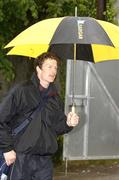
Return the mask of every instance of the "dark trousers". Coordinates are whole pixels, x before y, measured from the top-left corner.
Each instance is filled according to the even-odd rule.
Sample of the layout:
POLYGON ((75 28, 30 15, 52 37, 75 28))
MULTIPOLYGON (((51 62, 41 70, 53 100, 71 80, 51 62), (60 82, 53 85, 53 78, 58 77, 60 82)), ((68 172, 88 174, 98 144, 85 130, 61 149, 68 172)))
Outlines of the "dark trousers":
POLYGON ((53 166, 52 161, 50 156, 46 156, 32 155, 21 154, 17 154, 17 158, 15 162, 11 167, 9 177, 8 175, 8 180, 52 180, 53 178, 53 166))

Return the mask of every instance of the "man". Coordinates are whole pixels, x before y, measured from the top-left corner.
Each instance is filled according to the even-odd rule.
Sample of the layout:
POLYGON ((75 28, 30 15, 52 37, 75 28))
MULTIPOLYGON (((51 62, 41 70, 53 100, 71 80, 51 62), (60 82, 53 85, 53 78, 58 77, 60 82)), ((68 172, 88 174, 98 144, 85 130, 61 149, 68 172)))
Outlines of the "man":
POLYGON ((54 83, 57 73, 59 59, 54 54, 50 53, 44 53, 36 59, 36 71, 33 75, 31 80, 20 84, 13 88, 9 93, 2 103, 0 107, 0 149, 3 151, 6 164, 11 167, 10 172, 8 179, 13 180, 52 180, 53 172, 53 167, 51 157, 51 155, 55 153, 57 149, 57 142, 56 140, 57 136, 71 131, 73 127, 77 125, 79 121, 79 117, 75 113, 71 112, 66 116, 63 111, 62 104, 59 96, 55 87, 54 83), (17 135, 14 137, 12 134, 13 129, 19 126, 23 122, 25 118, 34 111, 40 102, 42 102, 41 106, 42 106, 35 118, 31 120, 29 124, 17 135))

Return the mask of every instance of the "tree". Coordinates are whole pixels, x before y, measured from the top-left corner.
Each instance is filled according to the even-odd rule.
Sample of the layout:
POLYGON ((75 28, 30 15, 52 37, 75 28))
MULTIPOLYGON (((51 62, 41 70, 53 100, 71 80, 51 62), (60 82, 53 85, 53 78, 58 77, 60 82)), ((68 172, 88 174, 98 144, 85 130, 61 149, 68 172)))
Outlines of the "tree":
POLYGON ((9 60, 8 62, 8 57, 6 56, 6 52, 8 52, 2 48, 9 42, 9 41, 23 30, 24 30, 24 28, 35 22, 35 21, 38 17, 38 13, 36 9, 36 5, 34 1, 32 0, 4 0, 0 0, 0 59, 2 59, 0 62, 0 70, 2 70, 6 76, 6 79, 9 80, 13 79, 14 75, 13 71, 13 67, 12 62, 11 64, 9 60))
POLYGON ((105 20, 105 13, 104 13, 106 10, 106 0, 96 0, 96 5, 97 9, 96 7, 97 11, 96 18, 99 19, 105 20))
MULTIPOLYGON (((6 61, 10 58, 6 55, 7 50, 4 50, 3 47, 14 37, 29 26, 40 20, 51 17, 66 16, 73 16, 75 13, 75 6, 77 6, 78 12, 78 16, 87 16, 96 17, 96 0, 48 0, 50 1, 44 0, 4 0, 0 0, 0 58, 4 60, 2 62, 0 59, 0 70, 2 70, 6 74, 7 80, 9 80, 14 77, 12 71, 13 73, 13 68, 14 66, 8 61, 6 61)), ((107 0, 107 12, 106 10, 105 15, 111 22, 115 15, 112 9, 112 4, 113 4, 115 0, 107 0)), ((16 57, 12 57, 12 59, 16 59, 16 57)))

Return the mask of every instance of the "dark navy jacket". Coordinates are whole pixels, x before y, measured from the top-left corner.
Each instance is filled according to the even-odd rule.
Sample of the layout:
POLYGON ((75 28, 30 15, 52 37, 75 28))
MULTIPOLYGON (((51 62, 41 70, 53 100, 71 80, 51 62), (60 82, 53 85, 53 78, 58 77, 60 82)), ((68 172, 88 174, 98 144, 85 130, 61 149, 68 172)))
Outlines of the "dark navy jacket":
MULTIPOLYGON (((72 128, 67 126, 66 121, 66 117, 63 111, 62 103, 60 98, 53 83, 50 84, 50 89, 49 87, 48 95, 49 97, 45 106, 43 109, 35 119, 31 121, 27 128, 21 133, 18 136, 14 137, 12 135, 12 130, 24 121, 25 117, 35 109, 38 105, 41 100, 41 93, 39 89, 39 81, 36 75, 37 74, 33 74, 32 79, 29 81, 24 82, 14 87, 5 98, 0 105, 0 149, 1 149, 5 152, 7 152, 14 149, 16 151, 24 152, 39 153, 42 148, 42 144, 47 143, 45 145, 49 144, 51 142, 45 142, 43 143, 44 139, 43 137, 42 137, 44 133, 47 137, 49 135, 45 134, 45 128, 43 131, 42 129, 41 122, 42 118, 46 123, 50 130, 51 136, 52 136, 56 139, 58 135, 61 135, 68 132, 72 130, 72 128), (42 141, 41 145, 38 144, 42 141)), ((54 148, 56 152, 57 147, 54 147, 54 148)))

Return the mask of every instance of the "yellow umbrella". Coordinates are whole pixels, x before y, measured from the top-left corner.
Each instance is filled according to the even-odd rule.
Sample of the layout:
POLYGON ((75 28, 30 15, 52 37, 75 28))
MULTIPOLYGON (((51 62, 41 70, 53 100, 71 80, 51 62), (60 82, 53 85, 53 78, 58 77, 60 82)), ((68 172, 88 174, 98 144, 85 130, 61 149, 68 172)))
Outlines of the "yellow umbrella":
POLYGON ((43 52, 48 50, 54 52, 58 55, 63 59, 74 59, 74 43, 76 46, 76 59, 93 62, 97 62, 114 59, 119 59, 119 49, 118 51, 119 43, 119 27, 109 22, 103 21, 88 17, 72 17, 66 16, 68 17, 64 17, 54 18, 43 20, 31 26, 14 38, 11 42, 7 44, 5 48, 13 47, 8 53, 8 55, 20 55, 27 56, 35 58, 43 52))
POLYGON ((22 32, 17 36, 9 43, 4 47, 6 48, 14 46, 23 45, 27 45, 31 44, 29 45, 47 44, 49 45, 53 35, 58 25, 59 25, 63 18, 53 18, 49 19, 43 20, 31 26, 22 32))
POLYGON ((37 44, 33 45, 35 44, 31 45, 21 45, 13 47, 7 54, 8 55, 19 55, 26 56, 30 57, 35 58, 40 54, 47 51, 49 47, 47 44, 44 44, 40 45, 42 44, 35 45, 37 44))
POLYGON ((119 60, 119 47, 114 48, 116 47, 114 47, 101 45, 92 45, 94 59, 96 59, 96 62, 106 61, 113 60, 119 60))
MULTIPOLYGON (((113 60, 118 60, 119 58, 119 48, 115 48, 110 46, 100 45, 90 45, 92 46, 93 56, 96 61, 97 62, 113 60)), ((48 45, 25 45, 21 46, 16 46, 11 49, 8 53, 8 55, 19 55, 26 56, 30 57, 35 58, 40 54, 48 50, 48 45)))

